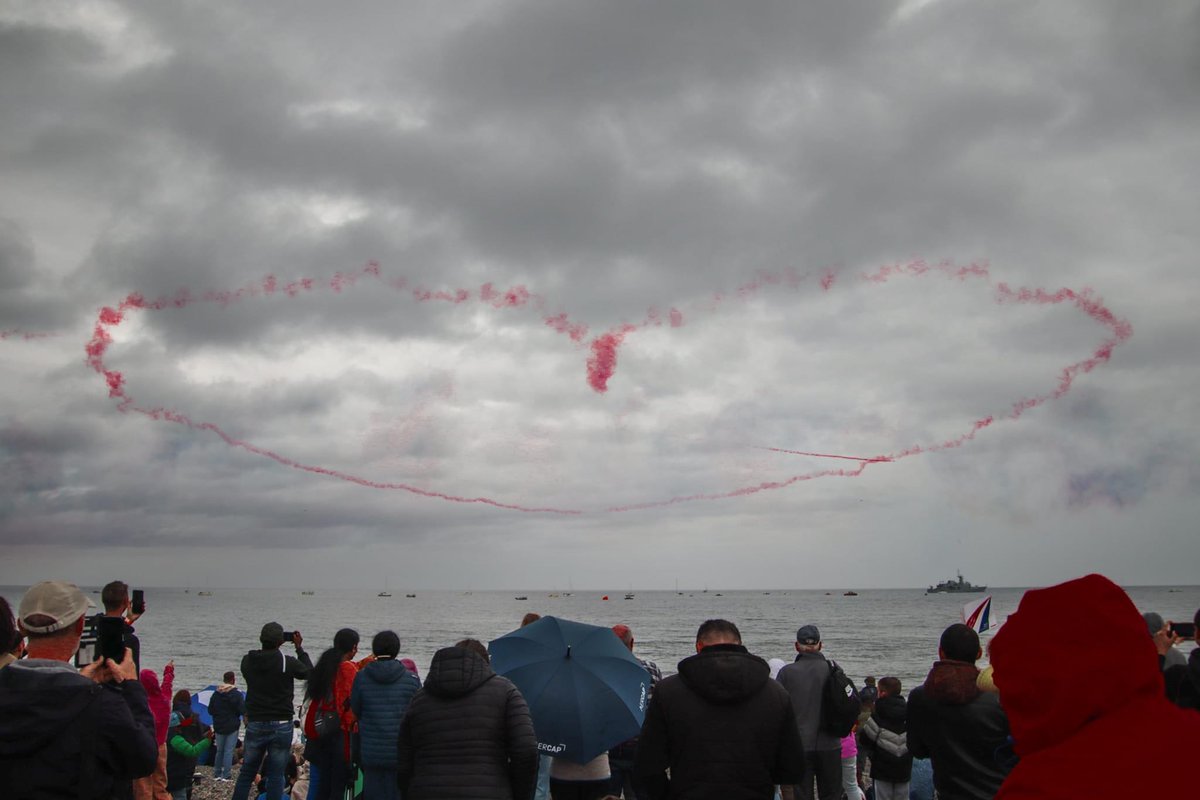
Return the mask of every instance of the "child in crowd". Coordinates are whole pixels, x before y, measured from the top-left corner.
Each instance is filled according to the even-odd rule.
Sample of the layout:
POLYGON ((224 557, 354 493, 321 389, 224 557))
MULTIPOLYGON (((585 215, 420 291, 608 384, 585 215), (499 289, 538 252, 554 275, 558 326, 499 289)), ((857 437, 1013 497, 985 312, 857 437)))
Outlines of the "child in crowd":
POLYGON ((908 800, 912 772, 913 756, 907 749, 906 730, 907 703, 901 694, 901 682, 896 677, 886 677, 878 681, 878 698, 870 718, 863 726, 860 739, 862 746, 869 752, 871 765, 870 773, 873 783, 876 800, 908 800))

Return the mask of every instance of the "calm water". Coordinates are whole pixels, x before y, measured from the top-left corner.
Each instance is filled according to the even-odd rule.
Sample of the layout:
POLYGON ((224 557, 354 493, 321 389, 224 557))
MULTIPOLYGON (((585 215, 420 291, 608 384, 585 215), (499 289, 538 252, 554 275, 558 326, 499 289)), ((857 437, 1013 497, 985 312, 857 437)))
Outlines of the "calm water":
MULTIPOLYGON (((983 595, 925 595, 922 590, 862 590, 857 597, 802 590, 697 592, 637 591, 634 599, 623 600, 623 592, 610 593, 608 602, 597 591, 577 591, 571 596, 552 597, 544 590, 463 593, 458 591, 420 592, 408 599, 402 590, 385 599, 368 590, 322 591, 306 597, 297 589, 215 589, 207 598, 181 589, 146 589, 148 612, 138 623, 143 667, 160 670, 169 658, 176 659, 177 687, 195 690, 218 681, 225 670, 238 671, 241 655, 256 647, 262 623, 277 619, 287 630, 300 629, 314 662, 339 627, 351 626, 363 634, 362 654, 368 653, 371 635, 390 627, 402 636, 402 654, 415 659, 423 677, 434 651, 469 635, 486 642, 516 628, 527 610, 600 625, 629 624, 635 634, 637 655, 657 661, 665 673, 674 672, 677 661, 693 652, 695 630, 704 619, 722 617, 736 622, 750 651, 765 658, 792 658, 795 629, 806 622, 820 626, 827 654, 837 660, 856 681, 869 674, 898 676, 907 690, 922 681, 936 654, 937 640, 944 627, 960 619, 963 602, 983 595)), ((1200 605, 1200 587, 1131 587, 1127 590, 1140 611, 1154 610, 1174 620, 1189 620, 1200 605)), ((1023 589, 994 589, 993 620, 1015 611, 1023 589)), ((0 592, 16 607, 25 587, 1 587, 0 592)))

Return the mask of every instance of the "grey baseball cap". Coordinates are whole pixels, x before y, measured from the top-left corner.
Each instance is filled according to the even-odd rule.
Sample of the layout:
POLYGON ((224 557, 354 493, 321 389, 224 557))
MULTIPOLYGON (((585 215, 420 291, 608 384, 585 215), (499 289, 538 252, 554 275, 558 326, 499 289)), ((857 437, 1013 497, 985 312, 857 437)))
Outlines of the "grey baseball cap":
POLYGON ((796 641, 801 644, 810 645, 821 643, 821 636, 819 630, 815 625, 808 624, 799 628, 796 635, 796 641))

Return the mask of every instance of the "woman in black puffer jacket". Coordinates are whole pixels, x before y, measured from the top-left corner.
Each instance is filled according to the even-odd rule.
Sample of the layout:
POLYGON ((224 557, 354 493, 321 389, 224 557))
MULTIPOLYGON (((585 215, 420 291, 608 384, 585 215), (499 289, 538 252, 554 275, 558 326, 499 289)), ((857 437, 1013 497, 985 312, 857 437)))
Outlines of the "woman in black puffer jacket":
POLYGON ((433 658, 424 686, 414 697, 401 724, 398 752, 399 783, 405 800, 422 800, 426 798, 469 798, 473 800, 525 800, 532 797, 536 782, 538 761, 537 743, 527 704, 517 688, 508 679, 495 674, 489 666, 486 648, 477 640, 465 640, 456 646, 439 650, 433 658))

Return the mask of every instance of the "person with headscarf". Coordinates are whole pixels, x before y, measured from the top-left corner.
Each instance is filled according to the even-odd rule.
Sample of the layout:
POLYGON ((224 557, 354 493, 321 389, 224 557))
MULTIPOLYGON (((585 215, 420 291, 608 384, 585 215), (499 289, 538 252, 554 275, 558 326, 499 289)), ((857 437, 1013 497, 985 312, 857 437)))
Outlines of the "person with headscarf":
POLYGON ((1106 577, 1094 574, 1047 588, 1025 592, 1017 611, 995 635, 990 650, 994 679, 1009 721, 1018 762, 1000 788, 995 800, 1028 800, 1063 797, 1157 797, 1177 794, 1187 769, 1193 771, 1200 748, 1200 715, 1174 707, 1166 698, 1158 656, 1143 619, 1126 593, 1106 577))

